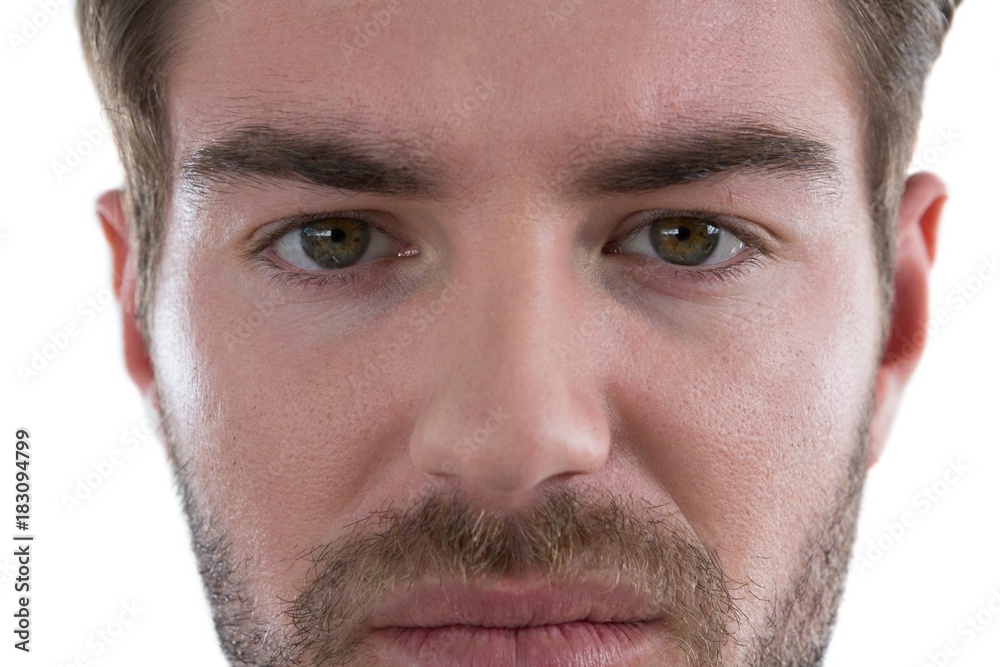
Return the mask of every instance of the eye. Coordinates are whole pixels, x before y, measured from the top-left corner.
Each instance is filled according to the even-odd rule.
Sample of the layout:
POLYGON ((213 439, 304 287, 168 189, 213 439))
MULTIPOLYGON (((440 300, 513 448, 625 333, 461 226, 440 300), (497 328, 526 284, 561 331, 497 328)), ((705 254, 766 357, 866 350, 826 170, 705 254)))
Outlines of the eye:
POLYGON ((301 224, 283 234, 272 244, 273 254, 295 269, 310 271, 323 271, 345 268, 361 262, 380 257, 400 255, 400 243, 364 220, 350 216, 332 215, 301 224))
POLYGON ((660 259, 672 264, 684 266, 717 266, 743 253, 748 247, 739 237, 707 220, 691 216, 677 216, 671 215, 657 218, 651 223, 638 228, 617 244, 621 252, 633 252, 660 259))

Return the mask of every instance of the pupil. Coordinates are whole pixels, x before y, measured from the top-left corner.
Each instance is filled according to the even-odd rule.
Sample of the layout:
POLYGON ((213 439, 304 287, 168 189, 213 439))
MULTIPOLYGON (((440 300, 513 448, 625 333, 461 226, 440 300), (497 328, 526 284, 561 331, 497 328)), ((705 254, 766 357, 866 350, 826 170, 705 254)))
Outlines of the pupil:
POLYGON ((682 241, 686 241, 691 235, 690 229, 686 227, 678 227, 676 231, 676 236, 678 240, 682 241))
POLYGON ((341 229, 333 229, 331 235, 331 239, 335 242, 339 242, 343 241, 346 237, 345 232, 341 229))

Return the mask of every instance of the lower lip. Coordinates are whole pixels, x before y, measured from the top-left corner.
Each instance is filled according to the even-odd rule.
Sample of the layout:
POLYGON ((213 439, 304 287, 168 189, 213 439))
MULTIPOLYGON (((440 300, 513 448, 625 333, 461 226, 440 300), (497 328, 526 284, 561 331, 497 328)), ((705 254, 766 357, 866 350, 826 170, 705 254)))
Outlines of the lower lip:
POLYGON ((576 665, 628 665, 650 657, 656 643, 653 623, 598 623, 579 621, 567 623, 518 628, 494 628, 460 625, 425 628, 382 628, 374 632, 371 639, 377 655, 393 664, 418 664, 426 667, 465 665, 472 667, 507 665, 550 667, 576 665))

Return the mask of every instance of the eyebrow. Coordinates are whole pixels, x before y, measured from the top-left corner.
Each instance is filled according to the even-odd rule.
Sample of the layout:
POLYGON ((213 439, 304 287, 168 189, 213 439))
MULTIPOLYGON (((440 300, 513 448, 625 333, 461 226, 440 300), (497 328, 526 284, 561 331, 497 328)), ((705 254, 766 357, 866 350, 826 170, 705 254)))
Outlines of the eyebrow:
POLYGON ((750 122, 730 125, 717 125, 684 132, 669 130, 630 137, 615 138, 607 150, 590 152, 577 160, 580 164, 579 173, 570 178, 569 191, 580 196, 641 193, 678 185, 738 174, 760 174, 778 177, 794 177, 805 181, 808 186, 829 195, 836 196, 843 184, 843 176, 836 160, 836 151, 831 145, 797 131, 765 123, 750 122))
MULTIPOLYGON (((637 194, 738 173, 796 177, 835 196, 844 183, 832 146, 803 133, 764 122, 744 121, 735 123, 648 129, 639 134, 615 136, 578 145, 560 179, 569 194, 587 198, 619 194, 637 194)), ((346 123, 317 131, 253 124, 232 129, 180 160, 181 183, 197 192, 211 191, 214 184, 268 180, 296 181, 328 188, 381 195, 435 198, 446 196, 446 165, 431 154, 432 143, 410 143, 359 130, 356 126, 346 123)))
POLYGON ((252 124, 229 130, 181 160, 180 177, 184 186, 199 192, 212 189, 212 185, 235 181, 255 181, 271 179, 291 180, 330 188, 397 196, 430 196, 442 188, 433 175, 435 168, 414 148, 377 135, 367 134, 345 124, 341 128, 309 132, 266 125, 252 124))

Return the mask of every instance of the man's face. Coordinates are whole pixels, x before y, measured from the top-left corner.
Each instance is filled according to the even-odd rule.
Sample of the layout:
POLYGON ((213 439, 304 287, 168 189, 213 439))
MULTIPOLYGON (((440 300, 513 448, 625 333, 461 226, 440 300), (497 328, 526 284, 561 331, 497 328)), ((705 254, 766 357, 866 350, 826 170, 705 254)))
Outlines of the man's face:
POLYGON ((864 467, 879 335, 877 273, 863 181, 858 105, 837 40, 842 30, 822 2, 510 3, 418 1, 196 3, 166 81, 175 177, 154 303, 151 356, 159 400, 221 635, 234 662, 331 659, 329 664, 638 664, 812 664, 825 646, 843 575, 864 467))

